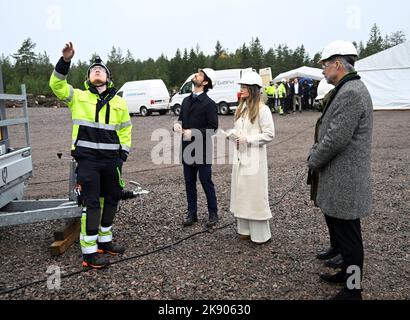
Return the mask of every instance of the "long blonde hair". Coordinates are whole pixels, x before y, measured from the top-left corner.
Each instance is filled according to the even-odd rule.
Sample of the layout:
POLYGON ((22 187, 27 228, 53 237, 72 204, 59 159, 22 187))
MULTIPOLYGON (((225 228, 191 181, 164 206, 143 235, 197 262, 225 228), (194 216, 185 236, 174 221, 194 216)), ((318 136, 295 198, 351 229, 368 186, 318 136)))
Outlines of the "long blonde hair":
POLYGON ((250 94, 248 98, 241 98, 239 105, 235 113, 235 122, 242 117, 247 116, 251 123, 253 124, 256 119, 259 115, 260 108, 261 104, 261 94, 259 86, 255 85, 250 86, 246 85, 250 94), (246 109, 245 107, 246 104, 246 109))

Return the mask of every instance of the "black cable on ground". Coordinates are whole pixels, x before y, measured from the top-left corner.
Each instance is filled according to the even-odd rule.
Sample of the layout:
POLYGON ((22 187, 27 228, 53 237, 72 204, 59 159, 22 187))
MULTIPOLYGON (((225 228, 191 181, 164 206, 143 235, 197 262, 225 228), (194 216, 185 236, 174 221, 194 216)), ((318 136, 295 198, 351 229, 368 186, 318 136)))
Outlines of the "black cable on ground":
MULTIPOLYGON (((171 244, 163 246, 152 251, 124 258, 119 259, 110 263, 110 265, 120 264, 127 261, 136 259, 154 254, 176 246, 192 238, 205 233, 210 233, 227 228, 235 224, 235 222, 231 222, 223 226, 211 229, 204 230, 194 233, 171 244)), ((0 292, 0 296, 11 293, 42 283, 47 282, 48 278, 33 281, 17 287, 5 290, 0 292)), ((293 185, 276 201, 271 206, 275 206, 281 203, 285 197, 287 195, 293 190, 295 189, 301 180, 301 176, 304 177, 303 173, 306 169, 305 168, 297 174, 293 185)), ((61 276, 61 279, 66 279, 79 274, 90 271, 90 269, 84 269, 66 274, 61 276)))
MULTIPOLYGON (((152 251, 128 257, 119 259, 110 263, 109 266, 140 258, 154 254, 171 248, 180 244, 194 237, 202 234, 209 233, 227 228, 233 225, 234 221, 221 227, 210 229, 203 230, 192 234, 173 243, 156 249, 152 251)), ((42 283, 47 282, 48 278, 36 280, 17 287, 5 290, 0 292, 0 295, 3 295, 11 293, 42 283)), ((76 275, 93 270, 89 268, 85 268, 80 270, 66 274, 61 276, 61 279, 66 279, 76 275)))
MULTIPOLYGON (((127 261, 136 259, 147 256, 169 249, 178 245, 196 236, 207 233, 212 233, 219 230, 225 229, 233 225, 236 222, 232 222, 223 226, 211 229, 203 230, 192 234, 173 243, 156 249, 152 251, 124 258, 119 259, 110 263, 110 265, 120 264, 127 261)), ((0 296, 11 293, 42 283, 47 282, 48 278, 33 281, 17 287, 5 290, 0 292, 0 296)), ((295 189, 303 176, 302 172, 306 169, 302 169, 297 175, 294 183, 277 201, 273 203, 273 207, 281 203, 285 197, 287 195, 293 190, 295 189), (302 177, 298 177, 300 173, 302 177)), ((66 279, 79 274, 90 271, 90 269, 82 269, 77 271, 66 274, 61 276, 61 279, 66 279)))

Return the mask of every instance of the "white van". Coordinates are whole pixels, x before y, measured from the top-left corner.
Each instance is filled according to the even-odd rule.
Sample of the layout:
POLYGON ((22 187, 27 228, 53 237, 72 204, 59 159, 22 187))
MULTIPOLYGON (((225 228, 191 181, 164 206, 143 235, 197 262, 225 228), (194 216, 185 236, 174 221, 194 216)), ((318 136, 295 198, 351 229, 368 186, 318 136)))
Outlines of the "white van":
MULTIPOLYGON (((218 112, 223 115, 227 115, 237 108, 239 98, 240 90, 239 82, 243 73, 254 70, 251 67, 246 69, 238 69, 216 70, 216 83, 213 89, 208 91, 208 96, 218 104, 218 112)), ((173 95, 170 101, 170 109, 175 115, 179 115, 182 102, 186 97, 190 95, 193 89, 193 85, 191 81, 195 74, 189 76, 180 89, 175 95, 173 95)))
POLYGON ((147 116, 153 112, 159 112, 159 114, 164 115, 169 112, 169 93, 165 84, 162 79, 157 79, 153 80, 132 81, 125 83, 118 92, 117 94, 126 100, 130 115, 131 114, 140 114, 143 116, 147 116))

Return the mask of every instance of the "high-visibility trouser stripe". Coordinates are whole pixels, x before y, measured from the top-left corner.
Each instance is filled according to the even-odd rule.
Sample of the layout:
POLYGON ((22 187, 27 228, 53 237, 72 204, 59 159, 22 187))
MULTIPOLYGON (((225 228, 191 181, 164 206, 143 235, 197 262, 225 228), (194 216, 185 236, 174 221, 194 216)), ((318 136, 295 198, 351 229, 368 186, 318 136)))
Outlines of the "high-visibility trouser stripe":
POLYGON ((100 243, 104 243, 111 242, 113 238, 112 233, 112 226, 104 228, 105 227, 100 226, 98 237, 98 242, 100 243))
POLYGON ((120 145, 118 144, 112 144, 96 143, 80 140, 78 140, 76 146, 79 147, 83 147, 98 150, 118 150, 120 149, 120 145))
POLYGON ((81 225, 80 241, 81 249, 83 254, 87 254, 96 253, 98 248, 97 244, 98 236, 98 235, 91 236, 87 236, 86 231, 86 208, 83 208, 82 212, 81 225))
POLYGON ((70 84, 69 86, 69 97, 65 100, 63 101, 66 103, 70 103, 73 99, 74 93, 74 89, 70 84))
POLYGON ((92 236, 88 236, 80 234, 80 241, 86 242, 89 243, 93 243, 97 241, 98 239, 98 235, 92 236))
POLYGON ((84 254, 88 254, 97 253, 98 247, 99 246, 95 245, 90 247, 85 247, 81 246, 82 253, 84 254))
POLYGON ((121 149, 126 151, 129 152, 130 152, 130 147, 129 147, 125 145, 121 145, 121 149))
POLYGON ((111 232, 112 226, 105 228, 104 227, 100 227, 100 232, 102 233, 106 233, 111 232))
POLYGON ((101 243, 105 243, 112 242, 113 237, 112 234, 111 235, 99 236, 98 237, 98 242, 101 243))
POLYGON ((67 76, 65 75, 60 74, 60 73, 55 70, 53 71, 53 75, 59 79, 60 80, 66 80, 67 76))

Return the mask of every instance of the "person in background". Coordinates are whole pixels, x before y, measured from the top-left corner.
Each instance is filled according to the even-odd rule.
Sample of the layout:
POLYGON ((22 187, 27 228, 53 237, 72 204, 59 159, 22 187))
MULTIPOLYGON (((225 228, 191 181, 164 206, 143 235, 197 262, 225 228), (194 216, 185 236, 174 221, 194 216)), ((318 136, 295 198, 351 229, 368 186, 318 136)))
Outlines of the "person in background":
POLYGON ((275 103, 276 87, 273 81, 271 81, 269 86, 265 88, 265 92, 267 95, 268 101, 268 105, 271 110, 271 112, 275 113, 276 111, 275 107, 275 103))
POLYGON ((302 89, 300 84, 298 78, 295 78, 293 84, 292 88, 293 100, 293 111, 295 114, 296 110, 296 106, 297 104, 299 108, 299 112, 302 112, 302 102, 301 98, 302 94, 302 89))

